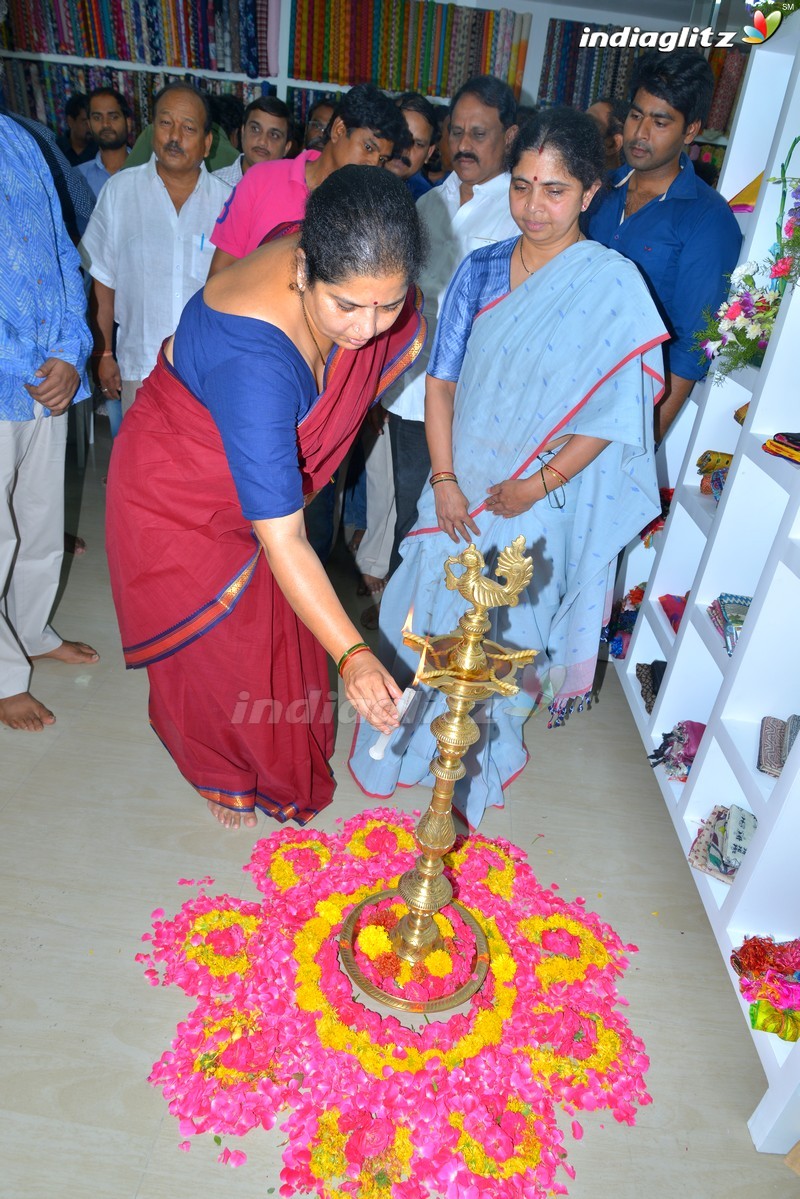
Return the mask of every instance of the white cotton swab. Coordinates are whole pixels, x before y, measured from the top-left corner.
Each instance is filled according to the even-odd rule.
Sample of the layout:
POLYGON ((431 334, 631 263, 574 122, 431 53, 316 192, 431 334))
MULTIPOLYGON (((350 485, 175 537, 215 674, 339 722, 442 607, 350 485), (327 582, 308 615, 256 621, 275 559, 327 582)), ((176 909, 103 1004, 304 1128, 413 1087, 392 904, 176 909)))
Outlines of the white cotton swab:
MULTIPOLYGON (((388 733, 382 733, 368 751, 371 758, 375 760, 382 760, 387 746, 396 729, 388 733)), ((400 723, 417 694, 416 687, 407 687, 395 706, 400 723)))

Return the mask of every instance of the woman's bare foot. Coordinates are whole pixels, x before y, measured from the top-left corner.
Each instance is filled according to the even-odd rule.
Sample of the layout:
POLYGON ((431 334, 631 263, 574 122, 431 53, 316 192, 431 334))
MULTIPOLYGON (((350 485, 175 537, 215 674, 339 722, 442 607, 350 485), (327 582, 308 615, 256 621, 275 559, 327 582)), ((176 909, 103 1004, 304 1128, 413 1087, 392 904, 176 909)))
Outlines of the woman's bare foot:
POLYGON ((257 816, 252 812, 240 813, 218 804, 210 800, 206 800, 209 810, 216 820, 227 828, 238 829, 243 821, 245 827, 257 827, 257 816))
POLYGON ((99 661, 99 655, 92 647, 85 643, 65 640, 57 647, 46 653, 31 656, 32 660, 45 659, 54 659, 68 664, 87 665, 99 661))
POLYGON ((0 722, 12 729, 35 732, 41 732, 46 725, 51 725, 55 723, 55 715, 28 692, 24 692, 8 697, 0 699, 0 722))

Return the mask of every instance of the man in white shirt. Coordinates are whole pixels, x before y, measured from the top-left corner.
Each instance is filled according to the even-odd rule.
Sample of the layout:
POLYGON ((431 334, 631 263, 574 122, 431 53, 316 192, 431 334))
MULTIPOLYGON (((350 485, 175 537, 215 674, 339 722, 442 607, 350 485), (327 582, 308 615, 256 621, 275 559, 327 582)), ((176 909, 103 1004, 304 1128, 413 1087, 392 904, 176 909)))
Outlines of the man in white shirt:
POLYGON ((416 207, 429 234, 429 256, 418 281, 425 298, 424 313, 429 325, 426 349, 382 403, 389 413, 396 510, 395 535, 389 572, 399 564, 398 544, 416 521, 417 503, 431 467, 425 436, 425 375, 441 301, 455 269, 472 250, 517 235, 518 229, 510 214, 508 197, 510 178, 504 168, 506 152, 516 132, 516 102, 509 86, 491 75, 469 79, 454 96, 449 112, 449 143, 454 169, 441 185, 421 196, 416 207))
POLYGON ((105 397, 122 399, 123 413, 129 408, 140 385, 155 364, 162 341, 174 331, 185 303, 205 284, 214 249, 209 240, 216 218, 230 193, 230 186, 207 172, 203 162, 211 144, 211 115, 205 95, 186 83, 171 83, 161 90, 154 100, 153 155, 147 164, 118 172, 105 183, 79 248, 84 265, 91 276, 90 321, 94 338, 93 359, 97 381, 105 397), (114 321, 119 325, 116 358, 111 350, 114 321))
POLYGON ((252 101, 246 109, 241 127, 241 141, 242 153, 234 164, 213 172, 214 176, 233 187, 239 183, 248 169, 257 163, 284 158, 291 150, 293 144, 291 134, 291 115, 285 103, 274 96, 261 96, 252 101))

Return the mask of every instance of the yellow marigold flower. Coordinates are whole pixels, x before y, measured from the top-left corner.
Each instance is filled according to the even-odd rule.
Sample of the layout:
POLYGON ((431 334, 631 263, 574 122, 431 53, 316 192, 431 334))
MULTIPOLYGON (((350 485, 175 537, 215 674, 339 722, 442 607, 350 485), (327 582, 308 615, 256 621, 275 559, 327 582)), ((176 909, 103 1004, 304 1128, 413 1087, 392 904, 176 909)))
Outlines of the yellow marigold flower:
POLYGON ((404 986, 411 980, 412 974, 412 967, 410 962, 403 960, 402 959, 400 968, 397 975, 396 980, 399 986, 404 986))
POLYGON ((315 906, 315 911, 318 916, 326 921, 329 926, 333 926, 341 921, 341 908, 334 902, 329 899, 325 899, 318 902, 315 906))
POLYGON ((490 968, 498 982, 510 982, 515 976, 517 968, 515 963, 511 957, 507 954, 500 954, 491 960, 490 968))
POLYGON ((443 978, 452 973, 453 967, 452 959, 446 951, 440 950, 434 950, 426 956, 424 963, 430 974, 438 978, 443 978))
POLYGON ((395 1136, 394 1147, 394 1151, 404 1170, 408 1169, 413 1153, 413 1147, 409 1130, 403 1125, 397 1127, 395 1136))
POLYGON ((357 947, 372 961, 381 955, 392 951, 391 941, 385 928, 378 925, 368 925, 357 936, 357 947))
POLYGON ((440 935, 444 938, 453 938, 455 934, 453 927, 450 921, 439 913, 435 913, 433 918, 440 935))

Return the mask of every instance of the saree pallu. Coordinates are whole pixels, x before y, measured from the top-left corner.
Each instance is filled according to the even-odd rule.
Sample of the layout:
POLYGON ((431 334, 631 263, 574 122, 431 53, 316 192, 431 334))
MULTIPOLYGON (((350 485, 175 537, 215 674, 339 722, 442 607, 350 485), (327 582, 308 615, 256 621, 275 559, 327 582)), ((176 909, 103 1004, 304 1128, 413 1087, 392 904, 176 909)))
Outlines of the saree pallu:
MULTIPOLYGON (((512 649, 536 648, 537 660, 523 672, 518 696, 493 698, 473 713, 482 737, 464 758, 468 776, 456 785, 456 805, 476 827, 487 805, 503 806, 503 790, 528 761, 521 728, 535 707, 550 708, 550 723, 562 723, 575 702, 580 706, 592 691, 601 628, 609 608, 616 555, 660 509, 653 448, 653 406, 664 392, 660 344, 668 335, 634 265, 596 242, 580 242, 568 249, 515 290, 484 309, 474 320, 456 392, 453 425, 454 470, 481 533, 474 539, 492 573, 497 554, 522 532, 534 561, 534 578, 516 607, 492 610, 489 637, 512 649), (531 477, 541 468, 537 455, 553 440, 568 433, 596 437, 611 443, 564 490, 564 508, 551 508, 546 498, 515 519, 498 518, 484 506, 488 487, 505 480, 531 477)), ((433 488, 428 485, 421 498, 417 524, 402 544, 403 561, 385 590, 381 607, 382 659, 401 686, 411 681, 418 657, 402 644, 401 631, 411 612, 414 633, 436 635, 452 631, 466 608, 460 595, 443 587, 443 560, 459 550, 437 526, 433 488)), ((380 762, 372 761, 367 752, 373 736, 367 726, 357 727, 349 766, 365 793, 385 799, 399 785, 432 784, 428 763, 438 752, 428 724, 445 706, 436 692, 416 708, 413 722, 398 729, 380 762)))
MULTIPOLYGON (((107 549, 112 588, 127 667, 148 669, 151 723, 186 779, 207 799, 237 811, 252 811, 256 806, 282 822, 291 818, 303 825, 331 801, 335 783, 327 762, 333 752, 333 710, 337 696, 329 692, 326 654, 286 601, 242 512, 217 427, 207 409, 184 387, 162 354, 123 422, 112 456, 107 488, 107 549)), ((412 288, 396 324, 358 352, 335 349, 327 363, 323 393, 298 427, 298 459, 306 498, 326 483, 347 452, 368 408, 414 359, 425 342, 420 293, 412 288)))

